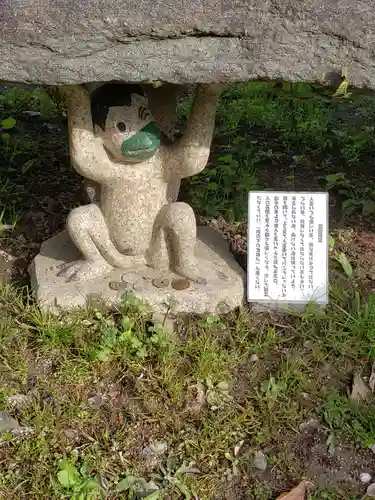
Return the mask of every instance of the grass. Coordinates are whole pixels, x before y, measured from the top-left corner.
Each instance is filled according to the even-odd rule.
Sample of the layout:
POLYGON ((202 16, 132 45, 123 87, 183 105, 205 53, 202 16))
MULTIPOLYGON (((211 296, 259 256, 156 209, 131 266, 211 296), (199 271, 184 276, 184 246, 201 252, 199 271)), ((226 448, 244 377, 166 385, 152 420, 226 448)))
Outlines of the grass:
MULTIPOLYGON (((273 188, 276 181, 281 189, 299 189, 302 181, 311 187, 309 176, 314 179, 315 189, 325 187, 340 199, 345 214, 360 213, 371 216, 375 211, 375 196, 373 188, 366 182, 372 175, 374 136, 375 105, 372 97, 352 92, 348 98, 333 98, 333 90, 317 88, 307 84, 253 82, 229 87, 223 93, 218 109, 215 137, 209 166, 200 174, 184 181, 182 185, 182 193, 200 215, 212 217, 222 216, 227 220, 242 221, 246 219, 247 192, 260 188, 273 188)), ((16 118, 16 123, 7 134, 0 130, 3 146, 0 151, 6 171, 0 183, 9 189, 9 181, 17 191, 12 200, 2 195, 2 204, 13 205, 13 210, 20 210, 23 193, 19 175, 37 169, 43 155, 43 148, 48 148, 44 141, 40 149, 25 125, 25 112, 38 112, 42 121, 65 120, 61 116, 59 103, 53 99, 53 91, 46 93, 38 89, 30 91, 16 87, 3 89, 0 93, 0 119, 16 118)), ((191 101, 184 99, 179 106, 179 116, 182 121, 188 117, 191 101)))
MULTIPOLYGON (((124 298, 120 308, 110 314, 101 304, 91 304, 86 311, 56 317, 40 312, 27 288, 0 285, 0 409, 15 417, 28 433, 6 432, 0 440, 0 499, 42 498, 55 499, 136 498, 149 493, 149 499, 178 498, 269 500, 292 487, 305 477, 315 483, 308 500, 361 499, 365 488, 359 483, 359 472, 375 470, 375 457, 368 448, 375 442, 374 401, 356 405, 349 397, 354 372, 369 376, 375 356, 375 296, 359 277, 358 269, 345 262, 347 247, 338 241, 331 253, 331 305, 324 311, 308 308, 306 313, 277 318, 251 313, 247 308, 222 317, 178 318, 175 333, 153 323, 150 310, 131 295, 124 298), (253 457, 259 449, 267 456, 268 467, 264 473, 254 468, 253 457), (305 428, 311 418, 319 421, 315 429, 305 428), (160 454, 149 451, 159 443, 160 454)), ((371 98, 353 93, 349 99, 332 99, 332 91, 299 84, 252 83, 227 88, 219 105, 214 145, 208 169, 183 184, 182 193, 200 215, 245 222, 249 189, 297 189, 326 187, 336 196, 344 214, 365 214, 371 222, 373 197, 371 177, 375 107, 371 98)), ((30 225, 26 217, 29 211, 48 212, 48 226, 58 231, 70 207, 82 201, 74 190, 79 180, 63 165, 66 152, 64 121, 54 100, 37 90, 4 89, 0 94, 0 211, 1 249, 11 239, 25 252, 26 245, 35 241, 31 235, 24 244, 17 241, 19 228, 30 225), (47 177, 54 187, 46 201, 33 187, 47 177), (58 124, 63 133, 46 134, 44 124, 58 124), (39 118, 25 118, 24 111, 40 112, 39 118)), ((184 100, 179 109, 182 121, 189 111, 189 102, 184 100)), ((48 237, 44 225, 38 241, 48 237)))
MULTIPOLYGON (((27 191, 26 177, 38 176, 43 171, 44 163, 49 161, 48 155, 44 153, 51 147, 51 138, 46 140, 43 136, 43 129, 38 130, 36 137, 35 130, 38 122, 36 120, 48 121, 55 120, 58 116, 58 107, 48 94, 39 89, 32 90, 16 87, 5 88, 0 89, 0 212, 1 216, 0 231, 5 229, 14 228, 17 223, 24 215, 24 202, 27 191)), ((54 155, 57 149, 55 141, 52 141, 55 146, 54 155)))
MULTIPOLYGON (((200 174, 186 181, 183 188, 187 198, 201 215, 214 216, 221 215, 228 219, 240 221, 246 219, 247 194, 249 190, 268 186, 270 182, 265 173, 272 171, 273 183, 278 176, 277 169, 281 171, 280 187, 289 190, 299 186, 304 176, 321 177, 321 186, 326 186, 334 192, 343 191, 341 182, 345 182, 345 192, 340 193, 346 211, 354 212, 359 211, 365 206, 365 214, 373 214, 375 209, 373 189, 366 182, 366 176, 372 172, 374 143, 373 122, 375 114, 374 98, 354 93, 347 99, 334 99, 332 90, 318 89, 306 84, 251 83, 230 87, 224 92, 218 110, 216 135, 210 166, 200 174), (344 181, 333 182, 328 176, 339 172, 344 176, 344 181)), ((186 103, 181 106, 180 113, 181 118, 186 118, 189 107, 186 103)))
MULTIPOLYGON (((375 308, 372 300, 357 313, 349 313, 345 322, 338 304, 332 304, 324 315, 311 315, 308 319, 292 317, 285 324, 276 326, 243 310, 212 322, 212 317, 180 320, 177 331, 173 334, 152 323, 150 310, 132 296, 125 297, 121 308, 112 315, 98 305, 85 312, 57 317, 42 314, 32 301, 9 286, 1 289, 1 407, 34 431, 28 436, 4 435, 0 447, 0 493, 5 498, 95 498, 106 495, 110 498, 122 498, 118 489, 124 487, 130 497, 136 486, 148 488, 159 486, 159 498, 196 495, 200 498, 233 498, 222 494, 227 489, 239 488, 250 498, 273 498, 274 493, 285 484, 296 482, 304 475, 304 463, 301 457, 280 448, 280 440, 287 444, 298 441, 300 424, 313 417, 321 420, 320 431, 325 440, 333 432, 339 441, 343 434, 364 450, 375 441, 374 420, 375 405, 354 405, 346 395, 353 370, 362 367, 366 371, 374 359, 373 340, 368 332, 375 331, 375 308), (265 485, 252 466, 252 455, 259 448, 268 455, 269 465, 279 478, 265 485), (152 442, 162 442, 167 449, 162 455, 149 458, 144 456, 144 449, 152 442), (15 407, 11 400, 14 395, 24 395, 23 404, 15 407), (306 346, 306 339, 313 339, 313 348, 306 346), (255 352, 260 361, 250 361, 255 352), (320 367, 328 364, 329 374, 320 367), (362 353, 363 361, 359 364, 358 353, 362 353), (197 388, 205 395, 200 398, 197 388)), ((338 495, 329 497, 314 492, 310 498, 342 498, 338 495)))

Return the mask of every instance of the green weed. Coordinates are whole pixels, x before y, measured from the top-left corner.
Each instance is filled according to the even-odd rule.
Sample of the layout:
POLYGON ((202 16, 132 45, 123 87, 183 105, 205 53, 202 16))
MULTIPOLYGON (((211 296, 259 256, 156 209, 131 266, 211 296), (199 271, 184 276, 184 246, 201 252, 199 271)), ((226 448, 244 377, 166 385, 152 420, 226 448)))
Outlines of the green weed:
POLYGON ((348 494, 345 490, 339 489, 333 488, 335 489, 330 489, 330 491, 319 491, 311 493, 308 497, 308 500, 359 500, 359 498, 361 497, 348 494))
MULTIPOLYGON (((132 295, 125 295, 120 309, 112 314, 95 306, 73 315, 51 316, 40 312, 29 298, 20 296, 9 287, 0 291, 0 303, 3 309, 0 325, 1 345, 1 409, 12 413, 25 425, 35 429, 32 435, 4 445, 7 453, 0 457, 1 491, 7 494, 15 488, 52 499, 64 494, 72 498, 92 498, 126 494, 130 498, 141 491, 160 499, 170 495, 213 497, 226 481, 245 478, 253 452, 260 445, 268 450, 269 461, 282 477, 293 469, 297 482, 301 464, 291 456, 275 458, 271 453, 281 434, 293 436, 301 421, 311 415, 311 403, 319 410, 338 439, 341 431, 367 447, 373 438, 372 409, 352 408, 344 397, 335 396, 324 386, 324 377, 317 367, 330 361, 341 372, 337 377, 340 384, 346 379, 347 363, 357 360, 359 348, 369 351, 366 329, 371 328, 372 304, 361 306, 358 313, 345 315, 339 309, 292 320, 285 328, 270 325, 245 311, 220 318, 213 316, 181 323, 175 337, 153 326, 148 307, 132 295), (143 446, 157 439, 168 443, 168 454, 148 463, 142 455, 143 446), (27 397, 27 403, 15 413, 8 401, 9 396, 20 393, 27 397), (36 368, 31 392, 26 389, 30 379, 30 359, 36 367, 50 366, 48 375, 36 368), (312 339, 314 345, 309 352, 304 346, 307 339, 312 339), (256 352, 260 359, 252 362, 251 355, 256 352), (351 324, 355 333, 347 335, 351 324), (90 406, 93 398, 96 406, 90 406)), ((273 498, 273 489, 251 486, 245 482, 242 490, 251 498, 273 498)))
POLYGON ((365 448, 367 448, 375 443, 375 407, 371 406, 365 406, 357 404, 346 397, 342 397, 332 396, 323 407, 323 414, 326 422, 332 430, 341 433, 349 433, 357 443, 365 448))
POLYGON ((348 215, 358 212, 365 216, 369 216, 375 212, 375 188, 368 185, 368 180, 364 178, 355 184, 350 181, 344 173, 338 173, 334 174, 329 174, 323 178, 326 182, 326 188, 329 190, 336 191, 342 199, 342 209, 345 214, 348 215))
POLYGON ((46 119, 57 116, 57 105, 45 91, 41 88, 29 89, 18 87, 4 87, 0 93, 0 111, 3 110, 9 113, 20 113, 24 111, 31 111, 40 112, 41 118, 46 119))
POLYGON ((98 478, 87 475, 87 469, 84 464, 78 469, 72 461, 65 459, 61 459, 58 464, 59 468, 59 472, 57 474, 58 481, 72 500, 84 500, 88 499, 101 498, 100 491, 100 484, 98 478))
POLYGON ((117 484, 117 491, 122 492, 127 491, 129 495, 129 499, 137 498, 141 495, 150 500, 160 500, 173 493, 187 500, 192 499, 192 493, 184 480, 184 476, 197 474, 201 472, 195 467, 193 463, 187 464, 179 464, 176 457, 171 457, 166 461, 165 465, 161 465, 159 473, 150 475, 151 481, 147 481, 143 478, 128 475, 117 484))
MULTIPOLYGON (((364 165, 371 172, 371 157, 374 146, 373 122, 375 117, 375 107, 372 98, 354 93, 339 99, 333 97, 333 91, 301 83, 268 83, 252 82, 229 87, 223 92, 217 113, 216 132, 209 164, 202 173, 183 182, 182 193, 202 215, 213 216, 221 215, 230 220, 246 220, 247 192, 265 186, 263 169, 279 182, 277 171, 289 168, 282 185, 270 187, 293 189, 305 172, 316 171, 317 178, 323 170, 325 175, 320 177, 327 179, 346 168, 363 173, 364 165)), ((360 211, 373 214, 373 189, 356 178, 350 185, 341 185, 345 214, 360 211)), ((187 118, 190 106, 188 102, 181 102, 179 115, 182 120, 187 118)))
MULTIPOLYGON (((346 396, 354 369, 365 368, 375 357, 373 333, 375 329, 375 298, 362 296, 356 284, 357 271, 332 240, 330 253, 342 272, 330 305, 322 311, 310 306, 306 312, 275 319, 244 309, 222 317, 178 318, 177 331, 172 334, 153 321, 150 309, 133 295, 125 295, 119 309, 111 313, 99 304, 90 304, 86 310, 54 317, 39 310, 31 296, 10 286, 0 288, 0 408, 34 431, 29 435, 13 436, 6 432, 0 443, 0 496, 7 498, 133 498, 148 494, 150 499, 173 498, 225 498, 228 493, 258 500, 275 499, 283 484, 296 484, 309 469, 309 448, 299 454, 300 424, 313 417, 324 419, 332 440, 313 438, 326 447, 329 464, 329 449, 344 436, 353 447, 367 447, 374 442, 374 405, 354 405, 346 396), (253 468, 254 451, 261 448, 268 457, 267 482, 253 468), (166 443, 165 455, 146 458, 143 449, 156 440, 166 443), (12 395, 25 402, 23 406, 14 406, 12 395)), ((263 171, 272 175, 281 170, 288 189, 294 189, 306 173, 319 171, 328 189, 342 197, 345 210, 371 214, 372 190, 348 174, 336 174, 348 168, 362 168, 372 150, 375 107, 371 99, 352 93, 341 99, 332 98, 332 92, 305 84, 252 83, 230 87, 223 94, 217 114, 217 128, 210 163, 201 174, 185 182, 183 192, 201 215, 223 215, 228 219, 245 220, 248 191, 264 185, 263 171)), ((18 216, 14 176, 28 176, 36 150, 25 135, 18 136, 20 122, 17 114, 25 110, 40 111, 43 116, 55 117, 56 105, 43 104, 42 94, 15 90, 0 93, 1 131, 1 153, 4 167, 0 182, 1 225, 13 225, 18 216)), ((312 491, 309 498, 337 500, 350 497, 340 482, 329 491, 312 491)), ((190 103, 182 102, 179 112, 182 120, 188 115, 190 103)), ((165 313, 173 312, 173 302, 166 301, 165 313)))

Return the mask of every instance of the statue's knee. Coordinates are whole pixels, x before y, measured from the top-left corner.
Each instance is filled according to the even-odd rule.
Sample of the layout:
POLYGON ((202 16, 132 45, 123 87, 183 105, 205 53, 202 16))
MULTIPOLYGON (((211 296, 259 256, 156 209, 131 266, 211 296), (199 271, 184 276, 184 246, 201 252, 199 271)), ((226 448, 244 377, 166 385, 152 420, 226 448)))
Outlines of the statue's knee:
POLYGON ((186 224, 195 224, 195 217, 193 209, 187 203, 181 202, 176 202, 169 205, 165 212, 165 220, 167 225, 171 227, 179 226, 186 227, 186 224))
POLYGON ((66 223, 69 230, 76 230, 83 231, 89 229, 92 225, 94 221, 95 217, 94 211, 93 211, 91 206, 82 206, 74 209, 68 215, 66 223))

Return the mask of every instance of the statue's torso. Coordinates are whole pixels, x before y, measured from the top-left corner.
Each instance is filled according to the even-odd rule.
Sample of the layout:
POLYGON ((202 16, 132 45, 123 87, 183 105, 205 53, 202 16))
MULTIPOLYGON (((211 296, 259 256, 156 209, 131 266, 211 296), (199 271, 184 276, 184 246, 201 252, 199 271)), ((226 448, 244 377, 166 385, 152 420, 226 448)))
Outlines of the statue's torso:
POLYGON ((168 203, 169 182, 153 164, 141 164, 130 167, 125 167, 128 174, 122 178, 101 186, 100 207, 106 221, 110 236, 119 250, 130 255, 139 255, 148 249, 152 234, 153 226, 156 217, 162 206, 168 203))

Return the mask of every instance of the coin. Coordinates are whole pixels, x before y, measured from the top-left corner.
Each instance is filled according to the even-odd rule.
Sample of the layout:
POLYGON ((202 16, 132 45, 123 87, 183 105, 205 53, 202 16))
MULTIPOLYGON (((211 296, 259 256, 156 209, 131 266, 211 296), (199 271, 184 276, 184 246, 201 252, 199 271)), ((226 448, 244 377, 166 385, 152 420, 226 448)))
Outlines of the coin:
POLYGON ((157 288, 164 288, 168 287, 169 283, 169 279, 167 278, 156 278, 152 280, 152 284, 157 288))
POLYGON ((148 287, 148 284, 142 280, 135 282, 132 286, 134 291, 140 292, 145 291, 147 291, 148 287))
POLYGON ((188 279, 184 278, 180 278, 178 279, 173 279, 172 282, 172 287, 177 290, 183 290, 189 288, 190 284, 190 282, 188 279))
POLYGON ((136 281, 137 277, 135 273, 133 273, 127 272, 129 273, 125 273, 121 276, 121 280, 125 282, 132 283, 136 281))
POLYGON ((112 290, 119 291, 125 290, 129 287, 129 283, 125 282, 111 282, 110 281, 109 286, 112 290))

